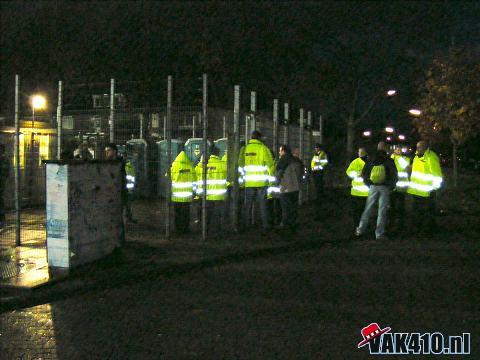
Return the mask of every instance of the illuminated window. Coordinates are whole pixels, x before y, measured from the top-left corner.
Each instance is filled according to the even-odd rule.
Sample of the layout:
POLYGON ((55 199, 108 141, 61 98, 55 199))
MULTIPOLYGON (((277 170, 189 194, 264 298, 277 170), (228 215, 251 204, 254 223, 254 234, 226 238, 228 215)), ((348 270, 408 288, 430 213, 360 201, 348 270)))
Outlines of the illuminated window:
POLYGON ((41 165, 42 160, 48 160, 49 158, 49 152, 50 136, 48 135, 40 135, 38 136, 39 146, 39 155, 38 157, 39 165, 41 165))

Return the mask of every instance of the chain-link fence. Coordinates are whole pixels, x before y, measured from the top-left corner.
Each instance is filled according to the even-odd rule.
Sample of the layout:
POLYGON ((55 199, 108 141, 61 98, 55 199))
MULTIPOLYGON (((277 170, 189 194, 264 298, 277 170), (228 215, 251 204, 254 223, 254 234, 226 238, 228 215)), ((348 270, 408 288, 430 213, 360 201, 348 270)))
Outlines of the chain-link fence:
MULTIPOLYGON (((5 145, 4 161, 11 165, 7 175, 2 173, 4 202, 6 213, 5 223, 0 236, 0 246, 25 245, 44 246, 46 238, 45 217, 45 168, 41 160, 76 158, 82 160, 103 159, 105 146, 113 142, 126 163, 128 195, 125 214, 127 239, 166 238, 174 235, 179 221, 187 221, 191 231, 200 237, 238 227, 241 204, 241 191, 237 181, 237 155, 241 147, 248 141, 253 130, 259 130, 264 136, 263 140, 276 158, 280 144, 288 144, 308 168, 312 153, 311 113, 300 109, 293 114, 288 105, 272 98, 269 109, 256 109, 256 92, 244 91, 238 87, 232 88, 233 108, 229 109, 208 106, 208 78, 204 76, 203 90, 200 94, 202 101, 196 104, 179 104, 176 99, 189 98, 181 92, 192 92, 198 84, 180 84, 175 88, 175 80, 169 77, 165 83, 157 84, 112 80, 101 83, 61 83, 49 95, 45 106, 32 102, 32 97, 21 90, 34 88, 28 82, 17 78, 15 116, 6 119, 1 134, 1 143, 5 145), (171 180, 174 160, 183 151, 194 170, 196 193, 181 205, 183 213, 178 213, 171 180), (213 201, 201 192, 207 184, 203 174, 212 155, 227 161, 226 165, 228 190, 223 189, 221 179, 216 180, 212 193, 227 194, 213 201), (220 216, 222 223, 209 221, 220 216), (204 166, 201 158, 207 159, 204 166), (214 211, 207 211, 213 205, 214 211)), ((305 201, 309 195, 309 186, 306 182, 300 200, 305 201)))

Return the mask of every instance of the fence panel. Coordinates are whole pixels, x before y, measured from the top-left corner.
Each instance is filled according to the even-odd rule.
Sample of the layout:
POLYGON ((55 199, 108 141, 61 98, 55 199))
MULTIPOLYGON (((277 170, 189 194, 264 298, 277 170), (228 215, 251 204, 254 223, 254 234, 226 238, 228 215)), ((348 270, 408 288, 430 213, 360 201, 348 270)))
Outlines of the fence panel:
MULTIPOLYGON (((16 237, 15 182, 15 167, 19 168, 20 238, 22 245, 45 247, 46 234, 45 223, 45 169, 41 161, 58 158, 88 160, 105 158, 105 147, 113 142, 126 163, 127 175, 134 177, 134 184, 129 184, 128 199, 125 205, 126 240, 140 240, 152 237, 158 240, 166 239, 175 225, 175 211, 169 213, 169 206, 176 207, 169 196, 172 186, 168 173, 177 155, 184 150, 196 174, 195 186, 200 189, 205 187, 201 173, 202 157, 208 162, 212 154, 228 160, 230 186, 222 206, 211 201, 207 202, 207 235, 219 229, 226 231, 239 222, 242 194, 235 195, 238 202, 234 203, 233 184, 237 167, 229 153, 235 148, 235 138, 240 140, 239 148, 247 142, 253 129, 261 130, 265 144, 271 149, 274 158, 278 158, 278 145, 286 143, 293 149, 303 148, 303 161, 307 167, 311 156, 310 131, 302 129, 296 124, 285 120, 292 114, 285 113, 285 103, 277 102, 278 125, 274 127, 273 112, 273 98, 269 109, 258 109, 254 106, 239 109, 239 129, 234 128, 234 109, 207 106, 207 128, 203 131, 205 120, 201 102, 189 104, 197 95, 198 84, 191 84, 173 79, 172 102, 169 109, 167 82, 152 83, 104 79, 95 83, 56 83, 46 97, 46 106, 33 107, 30 95, 21 95, 19 103, 19 164, 13 162, 15 137, 14 118, 8 118, 1 132, 1 143, 5 145, 5 159, 11 163, 11 170, 4 182, 5 224, 0 233, 0 246, 14 246, 16 237), (168 160, 168 141, 170 137, 171 160, 168 160), (222 218, 221 225, 211 221, 222 218), (305 141, 300 144, 300 131, 305 141)), ((199 190, 188 206, 189 223, 191 231, 199 236, 202 232, 202 194, 199 190)), ((34 86, 26 81, 20 85, 20 94, 30 94, 34 86)), ((223 192, 218 188, 213 191, 223 192)))

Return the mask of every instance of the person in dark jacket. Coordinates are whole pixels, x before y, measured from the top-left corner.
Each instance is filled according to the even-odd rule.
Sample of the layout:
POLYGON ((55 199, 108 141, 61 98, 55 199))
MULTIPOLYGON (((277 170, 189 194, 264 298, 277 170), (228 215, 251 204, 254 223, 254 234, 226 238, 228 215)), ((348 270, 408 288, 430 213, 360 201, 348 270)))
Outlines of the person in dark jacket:
POLYGON ((118 149, 115 143, 108 143, 105 148, 105 160, 119 160, 122 162, 121 175, 122 186, 121 189, 121 197, 122 203, 123 213, 126 219, 127 220, 134 223, 138 222, 133 218, 132 214, 131 205, 131 201, 127 185, 127 173, 126 169, 128 164, 122 156, 118 154, 118 149))
POLYGON ((368 198, 358 226, 356 230, 356 235, 361 236, 366 232, 370 216, 378 200, 378 207, 377 224, 375 232, 375 236, 377 240, 385 240, 386 225, 387 219, 387 213, 390 201, 390 193, 395 187, 398 175, 394 161, 388 155, 385 148, 384 143, 379 143, 376 153, 372 160, 367 162, 362 171, 362 176, 365 183, 369 188, 368 198))
POLYGON ((304 168, 303 164, 300 159, 292 155, 291 148, 287 145, 281 145, 279 151, 279 160, 277 164, 275 173, 280 189, 280 193, 279 198, 282 211, 282 222, 279 228, 291 231, 296 231, 298 208, 298 202, 304 168))
POLYGON ((4 199, 5 187, 7 183, 10 172, 10 162, 8 158, 5 154, 5 145, 0 143, 0 229, 4 228, 6 220, 5 212, 4 199))

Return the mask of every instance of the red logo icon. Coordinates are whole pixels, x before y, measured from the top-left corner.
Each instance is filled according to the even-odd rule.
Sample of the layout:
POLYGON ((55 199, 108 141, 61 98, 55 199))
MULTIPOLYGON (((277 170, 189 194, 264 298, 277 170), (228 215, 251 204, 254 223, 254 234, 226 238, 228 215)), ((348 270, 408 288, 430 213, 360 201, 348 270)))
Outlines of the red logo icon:
POLYGON ((385 329, 380 329, 380 326, 376 323, 371 323, 371 324, 363 328, 362 327, 361 333, 363 337, 363 340, 359 343, 358 344, 358 348, 360 348, 364 346, 368 343, 373 339, 380 336, 381 335, 390 331, 392 331, 390 327, 383 328, 385 329))

